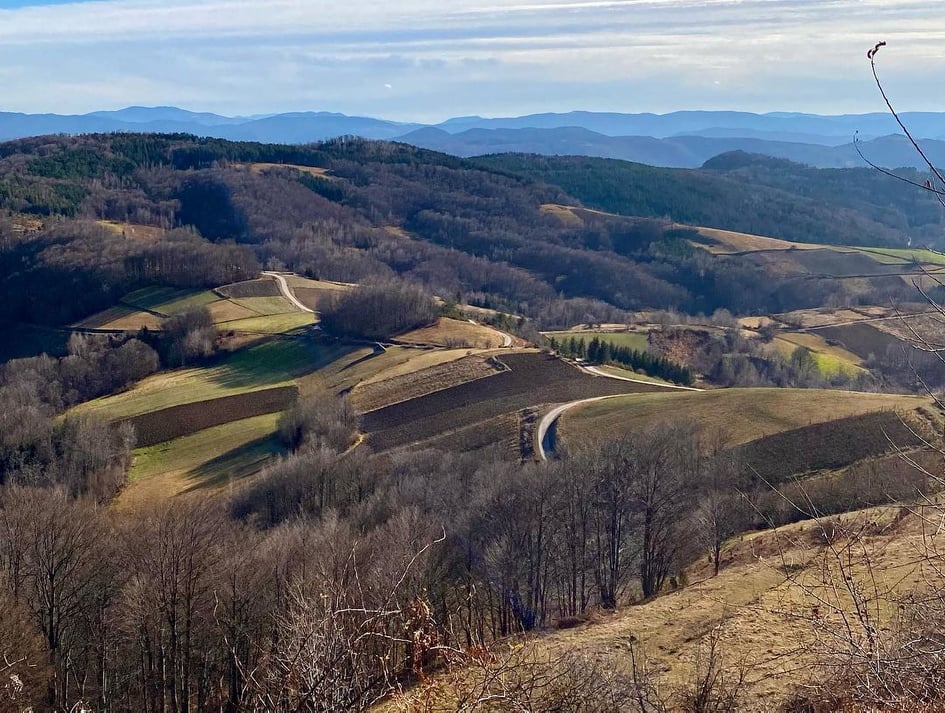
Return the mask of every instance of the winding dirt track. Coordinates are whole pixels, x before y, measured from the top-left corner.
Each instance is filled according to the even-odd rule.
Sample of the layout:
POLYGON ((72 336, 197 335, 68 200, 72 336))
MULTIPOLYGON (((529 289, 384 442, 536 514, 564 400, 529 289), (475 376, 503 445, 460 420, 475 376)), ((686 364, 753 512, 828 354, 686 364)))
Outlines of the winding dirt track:
POLYGON ((314 310, 307 307, 299 301, 289 287, 285 278, 281 273, 265 271, 260 274, 275 278, 279 287, 280 291, 285 299, 286 299, 298 309, 304 312, 315 314, 314 310))

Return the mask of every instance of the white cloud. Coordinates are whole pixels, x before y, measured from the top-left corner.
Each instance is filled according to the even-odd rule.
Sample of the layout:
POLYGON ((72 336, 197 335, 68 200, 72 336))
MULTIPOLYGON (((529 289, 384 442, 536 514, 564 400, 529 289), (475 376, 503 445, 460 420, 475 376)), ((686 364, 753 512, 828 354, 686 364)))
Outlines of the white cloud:
POLYGON ((0 11, 0 65, 3 69, 3 109, 79 111, 131 103, 176 103, 198 108, 258 113, 286 109, 330 109, 426 119, 457 113, 518 113, 532 109, 559 110, 578 108, 661 111, 681 108, 836 111, 879 109, 869 78, 864 51, 878 39, 890 41, 881 63, 891 82, 907 89, 900 95, 907 108, 934 109, 938 97, 922 83, 945 71, 945 15, 932 0, 465 0, 405 0, 383 3, 372 0, 108 0, 0 11), (378 72, 395 91, 376 92, 378 72))

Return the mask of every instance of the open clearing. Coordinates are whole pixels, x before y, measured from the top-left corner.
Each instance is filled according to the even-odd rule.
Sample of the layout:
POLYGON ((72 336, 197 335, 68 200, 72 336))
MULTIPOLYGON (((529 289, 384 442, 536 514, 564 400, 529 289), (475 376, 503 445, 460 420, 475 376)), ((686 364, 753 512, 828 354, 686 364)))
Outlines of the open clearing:
POLYGON ((127 295, 122 299, 123 303, 137 309, 153 312, 163 316, 172 316, 186 311, 191 308, 208 305, 222 299, 211 290, 183 290, 166 287, 152 287, 135 291, 127 295))
MULTIPOLYGON (((406 347, 390 347, 379 353, 369 346, 354 349, 339 347, 330 363, 298 381, 302 395, 326 389, 334 393, 351 392, 355 400, 360 386, 380 382, 386 379, 418 372, 424 369, 460 359, 470 354, 470 350, 422 350, 406 347)), ((395 392, 391 397, 399 401, 399 395, 395 392)))
POLYGON ((769 483, 778 484, 792 477, 811 472, 845 467, 863 459, 883 455, 900 448, 910 449, 923 445, 917 434, 925 432, 925 438, 935 438, 934 433, 929 432, 929 422, 917 417, 910 417, 910 427, 903 423, 904 415, 894 411, 877 411, 819 423, 771 435, 746 443, 739 449, 752 474, 758 473, 769 483))
POLYGON ((75 412, 94 412, 112 420, 118 420, 179 405, 204 401, 215 398, 291 385, 296 379, 314 372, 340 356, 345 350, 340 347, 328 347, 307 339, 275 339, 236 351, 207 366, 180 369, 148 377, 126 392, 88 402, 76 408, 75 412))
POLYGON ((285 275, 284 278, 289 288, 295 296, 297 300, 310 309, 317 311, 324 301, 353 288, 352 284, 327 281, 315 280, 295 275, 285 275))
POLYGON ((631 395, 590 404, 574 409, 563 416, 558 426, 558 435, 567 445, 607 437, 614 437, 665 421, 692 420, 711 430, 721 429, 733 446, 784 431, 870 412, 888 410, 912 410, 932 403, 927 397, 806 389, 751 388, 747 389, 729 389, 699 392, 666 392, 631 395))
POLYGON ((613 376, 631 379, 669 386, 675 386, 673 383, 660 378, 609 365, 603 365, 595 368, 613 376))
POLYGON ((284 450, 276 437, 279 414, 275 413, 237 421, 204 430, 197 433, 134 451, 134 461, 129 476, 130 482, 116 502, 118 508, 133 508, 185 492, 219 488, 244 479, 258 472, 270 457, 284 450))
POLYGON ((876 259, 886 258, 892 260, 897 260, 907 264, 926 264, 940 266, 945 266, 945 254, 926 249, 904 249, 882 248, 863 248, 862 251, 872 256, 876 259))
POLYGON ((871 355, 885 356, 889 349, 900 349, 906 346, 898 337, 878 329, 871 324, 860 322, 852 324, 819 328, 816 332, 825 338, 840 343, 848 350, 866 361, 871 355))
POLYGON ((152 243, 160 241, 163 237, 166 231, 162 228, 155 226, 121 222, 116 221, 100 220, 97 224, 108 229, 116 234, 122 235, 127 239, 139 242, 152 243))
POLYGON ((584 223, 583 219, 576 213, 574 207, 556 204, 542 204, 539 209, 545 213, 553 216, 557 218, 566 225, 574 227, 583 227, 584 223))
POLYGON ((223 330, 268 334, 288 332, 315 323, 312 315, 300 311, 280 294, 275 281, 271 279, 261 279, 227 285, 215 290, 181 290, 163 287, 141 289, 126 295, 118 305, 91 316, 76 324, 77 328, 135 331, 145 328, 153 330, 161 329, 164 319, 196 307, 206 307, 215 323, 223 330))
POLYGON ((293 164, 284 164, 259 162, 248 164, 250 171, 257 173, 274 169, 291 169, 314 176, 330 180, 339 180, 331 175, 326 168, 306 166, 293 164))
POLYGON ((910 271, 921 266, 927 266, 933 269, 945 266, 945 254, 926 249, 861 247, 857 246, 841 246, 794 242, 768 237, 709 228, 697 228, 700 235, 711 240, 713 244, 694 242, 696 246, 716 255, 768 252, 803 252, 818 251, 819 255, 794 255, 793 259, 812 273, 837 276, 910 271))

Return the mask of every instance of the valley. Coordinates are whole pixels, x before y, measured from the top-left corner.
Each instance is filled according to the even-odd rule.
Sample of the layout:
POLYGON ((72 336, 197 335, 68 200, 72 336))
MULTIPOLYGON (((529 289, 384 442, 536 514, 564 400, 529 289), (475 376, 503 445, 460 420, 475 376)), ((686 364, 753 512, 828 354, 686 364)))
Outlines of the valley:
MULTIPOLYGON (((116 531, 116 550, 99 549, 111 572, 137 571, 136 555, 208 527, 207 559, 255 557, 238 586, 249 597, 284 597, 282 571, 318 572, 317 590, 337 596, 324 621, 394 587, 418 608, 372 622, 385 644, 344 643, 345 655, 402 662, 412 649, 394 634, 411 625, 452 642, 448 659, 431 652, 426 673, 371 704, 385 711, 417 696, 448 697, 504 661, 503 675, 516 676, 574 650, 583 658, 575 673, 605 669, 613 682, 641 674, 668 691, 684 687, 705 646, 724 641, 726 677, 760 646, 738 696, 747 710, 800 691, 796 671, 828 628, 812 611, 830 601, 842 621, 846 598, 863 596, 874 563, 906 571, 906 548, 935 546, 920 536, 921 507, 935 508, 943 415, 935 395, 945 382, 934 347, 939 343, 942 255, 921 242, 938 225, 930 213, 906 227, 894 217, 921 205, 893 192, 867 207, 806 168, 729 155, 697 175, 593 161, 516 155, 466 160, 387 143, 350 140, 307 146, 270 146, 178 137, 104 135, 23 140, 0 152, 1 276, 0 326, 17 339, 0 367, 0 491, 0 532, 31 492, 58 493, 46 503, 116 531), (757 213, 740 206, 748 176, 762 178, 757 213), (362 561, 385 567, 366 591, 356 589, 362 561), (838 565, 852 571, 853 594, 835 594, 838 565), (784 188, 785 175, 806 181, 803 191, 784 188)), ((227 668, 210 618, 202 620, 207 671, 227 668)), ((196 576, 216 598, 225 572, 209 564, 196 576)), ((122 609, 135 592, 115 583, 122 609)), ((121 634, 117 648, 144 647, 121 634)), ((868 595, 892 600, 898 589, 868 595)))

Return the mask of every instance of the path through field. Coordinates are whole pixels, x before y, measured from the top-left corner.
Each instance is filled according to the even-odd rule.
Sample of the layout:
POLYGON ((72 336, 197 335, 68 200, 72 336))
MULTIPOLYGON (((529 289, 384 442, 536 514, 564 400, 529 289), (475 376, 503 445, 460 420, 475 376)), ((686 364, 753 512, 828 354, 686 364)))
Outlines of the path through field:
MULTIPOLYGON (((547 453, 554 453, 555 426, 562 415, 573 408, 590 403, 617 397, 615 396, 601 396, 573 401, 556 407, 546 414, 540 421, 536 432, 535 445, 537 454, 542 461, 547 460, 547 453)), ((702 389, 668 384, 662 384, 610 374, 596 367, 581 365, 581 369, 595 376, 675 390, 692 391, 702 391, 702 389)))
MULTIPOLYGON (((502 339, 502 348, 511 348, 513 345, 513 340, 512 336, 498 329, 492 328, 502 339)), ((473 319, 468 319, 469 324, 479 325, 480 323, 473 319)))
POLYGON ((314 310, 307 307, 296 298, 295 294, 291 291, 285 278, 282 274, 276 272, 264 271, 261 274, 275 278, 278 284, 283 297, 300 310, 305 312, 315 314, 314 310))

